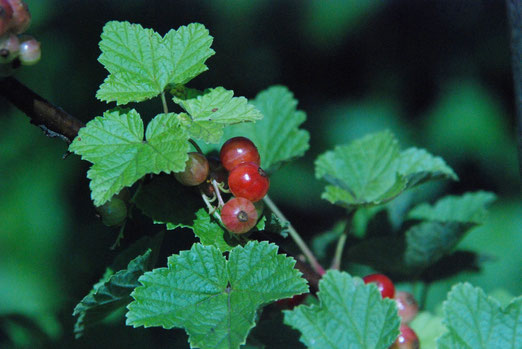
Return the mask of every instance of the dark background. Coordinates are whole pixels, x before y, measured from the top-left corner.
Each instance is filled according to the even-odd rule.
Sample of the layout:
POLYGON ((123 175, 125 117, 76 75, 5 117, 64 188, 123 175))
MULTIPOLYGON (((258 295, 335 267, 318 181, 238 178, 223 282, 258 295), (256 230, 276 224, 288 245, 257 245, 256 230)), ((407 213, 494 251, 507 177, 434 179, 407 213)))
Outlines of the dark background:
MULTIPOLYGON (((34 19, 28 32, 42 42, 43 58, 37 66, 23 68, 16 77, 50 101, 86 122, 110 107, 94 98, 97 89, 107 73, 97 61, 99 36, 106 21, 117 20, 136 22, 164 34, 170 29, 193 22, 203 23, 214 37, 215 55, 208 60, 209 71, 196 78, 189 86, 199 88, 222 86, 250 99, 272 84, 287 85, 309 117, 303 127, 311 132, 311 148, 304 157, 273 174, 270 194, 306 238, 332 227, 345 212, 320 199, 323 184, 314 179, 313 160, 324 151, 371 132, 391 128, 404 147, 416 145, 444 158, 460 176, 460 182, 428 185, 414 193, 416 199, 433 200, 442 193, 460 194, 466 191, 489 190, 500 196, 486 224, 474 230, 459 247, 476 250, 489 256, 480 271, 461 274, 434 283, 428 291, 426 307, 436 313, 451 284, 465 279, 502 298, 522 293, 522 260, 518 250, 522 243, 522 215, 516 157, 514 109, 507 20, 504 1, 449 0, 429 1, 259 1, 87 1, 27 0, 34 19)), ((74 341, 72 310, 102 274, 115 255, 109 249, 118 232, 96 221, 85 176, 88 165, 73 155, 62 161, 67 145, 56 139, 47 138, 20 112, 0 98, 0 326, 0 346, 27 347, 184 347, 186 338, 182 330, 133 329, 123 326, 121 317, 88 333, 87 337, 74 341), (19 316, 31 326, 21 326, 19 316)), ((171 231, 168 240, 178 249, 188 248, 193 239, 189 231, 171 231)), ((141 114, 151 117, 160 110, 160 100, 146 102, 141 114)), ((160 226, 135 225, 129 235, 145 228, 149 234, 160 230, 160 226)), ((402 284, 404 290, 416 286, 410 282, 402 284)))

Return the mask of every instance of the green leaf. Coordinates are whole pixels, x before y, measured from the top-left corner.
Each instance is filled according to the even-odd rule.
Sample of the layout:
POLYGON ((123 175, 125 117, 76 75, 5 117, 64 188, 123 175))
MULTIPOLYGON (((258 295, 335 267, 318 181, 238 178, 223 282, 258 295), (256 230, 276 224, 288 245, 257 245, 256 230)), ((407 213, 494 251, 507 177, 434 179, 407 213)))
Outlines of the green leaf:
POLYGON ((425 150, 412 147, 402 151, 398 160, 399 164, 398 172, 405 176, 408 183, 408 187, 412 187, 430 180, 446 179, 458 180, 458 177, 452 169, 446 164, 442 158, 433 156, 425 150))
POLYGON ((263 230, 270 233, 279 235, 285 238, 288 236, 289 230, 289 222, 285 222, 283 221, 276 215, 273 212, 267 216, 265 216, 263 218, 267 217, 266 218, 266 222, 264 222, 264 225, 262 229, 257 229, 259 230, 263 230))
POLYGON ((262 120, 255 123, 242 123, 225 129, 227 139, 236 136, 242 136, 247 137, 252 140, 257 147, 260 154, 262 167, 271 174, 281 163, 303 155, 309 147, 309 132, 298 127, 306 120, 306 115, 303 111, 297 110, 297 101, 289 90, 283 86, 273 86, 258 94, 252 103, 264 116, 262 120))
POLYGON ((412 209, 408 214, 408 218, 412 219, 427 220, 446 222, 453 221, 457 222, 482 224, 487 212, 487 208, 496 198, 495 194, 488 192, 480 191, 473 193, 467 193, 461 196, 447 196, 440 200, 433 206, 426 203, 421 204, 412 209))
POLYGON ((247 99, 243 97, 233 97, 234 93, 221 87, 217 87, 206 91, 201 95, 192 98, 184 99, 174 96, 173 101, 181 106, 188 114, 184 119, 189 128, 189 131, 192 137, 203 140, 208 143, 218 143, 223 134, 223 127, 226 125, 249 121, 260 120, 264 116, 251 104, 249 104, 247 99))
POLYGON ((130 186, 146 174, 153 173, 180 171, 184 169, 189 148, 188 137, 175 114, 161 114, 155 117, 148 125, 144 139, 144 127, 140 116, 134 109, 130 110, 117 109, 105 112, 103 117, 97 117, 80 130, 68 149, 93 164, 86 176, 91 179, 90 187, 92 192, 92 198, 96 206, 100 206, 125 187, 130 186))
POLYGON ((106 102, 116 101, 118 105, 125 104, 129 102, 139 102, 156 96, 163 92, 168 84, 184 84, 208 69, 204 62, 215 53, 210 47, 212 39, 208 31, 202 24, 194 23, 168 32, 163 38, 157 33, 151 29, 145 29, 140 25, 127 22, 110 21, 104 27, 99 45, 102 53, 98 59, 110 73, 101 86, 97 93, 97 98, 106 102))
POLYGON ((354 349, 379 348, 386 349, 392 344, 399 333, 399 319, 396 306, 393 300, 382 298, 376 286, 372 284, 367 285, 359 278, 353 278, 347 273, 336 271, 329 271, 323 277, 319 284, 319 290, 318 297, 320 301, 319 305, 306 306, 302 305, 297 307, 292 311, 285 311, 285 323, 299 330, 302 334, 301 340, 308 348, 350 348, 354 349))
POLYGON ((204 64, 208 58, 215 54, 215 51, 210 48, 213 40, 205 26, 199 23, 192 23, 187 26, 182 26, 175 30, 170 30, 163 39, 164 45, 168 53, 169 62, 172 67, 168 76, 168 82, 172 84, 185 84, 195 77, 209 68, 204 64))
POLYGON ((438 316, 432 314, 428 312, 423 311, 423 312, 418 313, 414 320, 408 325, 414 330, 418 337, 423 349, 437 349, 436 340, 447 330, 442 323, 442 318, 438 316))
POLYGON ((96 97, 103 101, 115 101, 119 104, 125 104, 131 101, 139 102, 156 96, 164 90, 168 80, 169 69, 167 57, 168 52, 163 45, 161 36, 151 29, 144 29, 141 25, 124 22, 110 21, 104 26, 99 45, 102 53, 98 59, 110 73, 108 77, 101 86, 96 97))
POLYGON ((167 223, 167 229, 174 229, 178 227, 191 227, 193 222, 196 217, 195 213, 203 206, 203 202, 200 196, 194 188, 182 185, 171 175, 162 174, 151 179, 143 183, 134 200, 137 206, 144 214, 153 219, 155 223, 162 224, 167 223))
POLYGON ((456 179, 456 175, 440 158, 432 156, 424 150, 413 148, 400 152, 397 140, 388 130, 382 132, 368 135, 347 145, 340 146, 319 156, 315 162, 317 178, 326 180, 330 184, 325 188, 322 197, 334 204, 349 207, 364 205, 377 205, 385 203, 399 195, 405 190, 426 181, 444 178, 456 179))
POLYGON ((73 316, 78 316, 74 331, 77 338, 81 337, 86 329, 99 323, 117 309, 122 308, 132 301, 130 295, 134 288, 139 287, 138 278, 145 272, 151 270, 157 259, 157 252, 163 238, 163 233, 159 233, 156 237, 152 238, 147 237, 139 240, 121 253, 116 259, 112 267, 107 269, 105 274, 99 282, 95 284, 90 292, 74 309, 73 316))
POLYGON ((517 349, 522 347, 522 297, 515 298, 506 308, 502 308, 497 301, 487 296, 480 288, 476 288, 467 283, 461 283, 454 286, 448 295, 448 299, 444 303, 444 323, 450 331, 439 340, 439 347, 463 348, 472 349, 485 349, 494 348, 517 349))
POLYGON ((201 244, 214 246, 222 252, 229 251, 238 244, 238 241, 230 238, 230 234, 226 231, 217 223, 211 220, 210 216, 206 210, 202 208, 196 214, 197 218, 194 221, 192 228, 195 234, 200 240, 201 244))
POLYGON ((294 268, 295 260, 286 256, 277 254, 277 246, 266 242, 257 242, 251 241, 243 247, 239 246, 232 249, 227 261, 216 247, 194 244, 191 250, 169 257, 168 268, 157 269, 143 275, 139 280, 143 286, 136 288, 132 295, 135 300, 128 306, 127 324, 134 326, 161 326, 167 329, 177 327, 186 328, 191 346, 205 348, 237 348, 245 342, 248 333, 255 323, 256 311, 263 304, 309 291, 305 280, 300 277, 300 272, 294 268))

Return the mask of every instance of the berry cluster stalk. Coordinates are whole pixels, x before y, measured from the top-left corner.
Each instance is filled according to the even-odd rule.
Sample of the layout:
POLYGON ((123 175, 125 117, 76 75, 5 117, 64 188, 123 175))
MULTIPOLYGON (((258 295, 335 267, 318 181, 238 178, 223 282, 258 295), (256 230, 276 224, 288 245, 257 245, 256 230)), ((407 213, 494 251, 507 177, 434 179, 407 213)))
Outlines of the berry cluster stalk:
POLYGON ((298 233, 293 227, 289 221, 269 197, 267 194, 263 199, 263 200, 273 213, 280 219, 284 222, 288 224, 289 234, 308 260, 313 269, 320 275, 325 274, 325 270, 319 263, 312 252, 305 243, 302 239, 298 233))

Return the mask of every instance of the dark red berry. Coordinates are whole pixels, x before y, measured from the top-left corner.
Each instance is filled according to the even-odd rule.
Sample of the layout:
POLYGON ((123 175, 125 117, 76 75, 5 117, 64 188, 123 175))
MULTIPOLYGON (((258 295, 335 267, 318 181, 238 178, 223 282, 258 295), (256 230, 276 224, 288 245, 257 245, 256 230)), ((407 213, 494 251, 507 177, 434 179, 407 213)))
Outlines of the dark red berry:
POLYGON ((415 332, 409 326, 405 324, 401 324, 400 329, 400 334, 396 340, 390 348, 391 349, 419 349, 420 345, 419 340, 415 332))
POLYGON ((174 173, 175 178, 182 184, 188 186, 194 186, 198 185, 202 183, 207 179, 209 172, 209 164, 205 156, 199 153, 195 152, 190 152, 187 160, 185 170, 181 172, 174 173))
POLYGON ((232 171, 235 167, 243 163, 248 162, 253 162, 260 166, 260 157, 258 151, 256 147, 252 141, 245 137, 235 137, 226 141, 223 145, 220 152, 220 159, 222 164, 228 171, 232 171))
POLYGON ((221 211, 221 219, 226 228, 231 232, 237 234, 242 234, 248 231, 254 227, 257 221, 258 217, 254 204, 245 198, 237 197, 229 200, 223 207, 221 211))
POLYGON ((297 306, 303 303, 306 298, 308 295, 308 293, 304 293, 306 294, 302 294, 294 296, 293 297, 279 300, 276 302, 279 307, 284 310, 291 310, 297 306))
POLYGON ((236 167, 229 173, 228 184, 231 192, 237 197, 242 197, 254 202, 261 200, 266 194, 269 188, 269 179, 265 172, 256 164, 250 162, 248 163, 244 163, 236 167))
POLYGON ((364 277, 363 279, 366 284, 371 283, 376 283, 377 286, 383 298, 393 298, 395 294, 395 288, 392 281, 386 276, 382 274, 372 274, 364 277))
POLYGON ((2 36, 8 31, 13 15, 13 10, 8 0, 0 0, 0 36, 2 36))
POLYGON ((417 314, 419 309, 418 304, 412 294, 404 291, 396 292, 395 297, 398 309, 398 313, 403 323, 409 323, 417 314))

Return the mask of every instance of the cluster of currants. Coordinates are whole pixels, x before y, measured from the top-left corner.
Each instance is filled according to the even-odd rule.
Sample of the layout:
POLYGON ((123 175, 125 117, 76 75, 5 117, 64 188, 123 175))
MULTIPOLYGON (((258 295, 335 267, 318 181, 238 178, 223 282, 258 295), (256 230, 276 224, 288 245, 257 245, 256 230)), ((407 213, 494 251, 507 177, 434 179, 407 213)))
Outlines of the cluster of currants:
POLYGON ((31 65, 36 63, 40 60, 41 54, 40 44, 34 37, 27 35, 20 35, 28 29, 31 21, 31 16, 27 6, 22 0, 0 0, 0 75, 10 75, 20 64, 27 65, 31 65))
POLYGON ((413 295, 407 292, 395 292, 395 288, 393 282, 386 276, 382 274, 372 274, 364 277, 363 279, 365 283, 375 283, 377 286, 383 298, 395 299, 397 305, 399 317, 401 318, 400 335, 390 349, 419 349, 420 347, 419 340, 416 334, 408 324, 414 319, 418 312, 418 305, 413 295))
POLYGON ((219 158, 209 157, 197 152, 191 152, 187 161, 185 170, 174 174, 176 178, 181 184, 189 186, 199 186, 204 199, 211 212, 221 208, 220 218, 226 229, 235 234, 242 234, 247 232, 255 226, 262 211, 261 201, 269 189, 269 178, 260 166, 260 155, 255 145, 246 137, 234 137, 225 142, 221 149, 219 158), (224 204, 221 193, 230 193, 234 196, 224 204), (213 207, 211 203, 215 200, 219 201, 217 207, 213 207))

